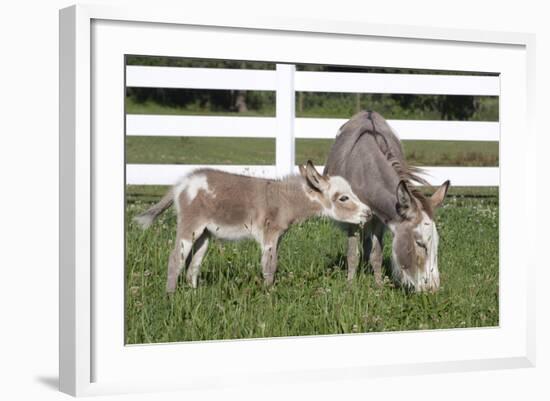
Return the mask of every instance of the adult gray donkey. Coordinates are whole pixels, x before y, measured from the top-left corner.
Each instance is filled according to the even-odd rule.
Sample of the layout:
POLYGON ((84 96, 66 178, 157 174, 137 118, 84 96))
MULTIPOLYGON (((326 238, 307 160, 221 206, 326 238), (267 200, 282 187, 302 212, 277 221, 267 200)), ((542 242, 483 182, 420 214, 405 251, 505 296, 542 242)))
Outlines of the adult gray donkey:
MULTIPOLYGON (((425 185, 429 185, 420 175, 421 169, 409 166, 405 160, 400 142, 385 119, 378 112, 362 111, 355 115, 341 127, 329 154, 324 173, 344 177, 362 202, 370 206, 376 216, 364 226, 362 235, 364 259, 368 257, 373 270, 377 284, 382 284, 383 236, 387 226, 393 235, 392 252, 392 278, 401 286, 419 291, 436 291, 440 284, 438 265, 438 234, 434 219, 434 211, 444 201, 450 182, 446 181, 431 197, 427 197, 413 186, 413 182, 425 185)), ((348 280, 353 280, 359 262, 360 228, 354 225, 347 225, 348 239, 347 259, 348 263, 348 280)))

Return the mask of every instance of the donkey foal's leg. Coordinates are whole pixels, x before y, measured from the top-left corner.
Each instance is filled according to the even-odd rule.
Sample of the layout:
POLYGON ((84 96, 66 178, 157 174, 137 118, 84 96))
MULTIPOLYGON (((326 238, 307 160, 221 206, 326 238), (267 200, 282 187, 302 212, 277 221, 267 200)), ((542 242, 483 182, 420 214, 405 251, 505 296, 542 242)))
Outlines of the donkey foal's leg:
POLYGON ((208 248, 209 239, 208 238, 208 234, 204 233, 195 243, 193 246, 193 253, 191 261, 188 267, 186 277, 187 283, 193 287, 193 288, 197 288, 198 280, 198 276, 200 272, 200 266, 203 258, 208 248))
POLYGON ((170 257, 168 269, 168 275, 166 289, 168 293, 174 292, 177 284, 177 280, 180 273, 187 261, 187 259, 193 247, 194 242, 203 235, 204 227, 197 227, 193 230, 188 229, 184 231, 180 231, 180 227, 178 225, 175 247, 170 257))
POLYGON ((360 255, 359 252, 360 230, 354 226, 350 226, 348 229, 348 238, 347 259, 347 263, 348 273, 347 277, 348 281, 352 281, 355 276, 359 262, 360 255))
POLYGON ((274 240, 261 244, 262 248, 262 268, 264 280, 264 284, 267 286, 271 286, 273 284, 277 267, 277 248, 278 238, 275 238, 274 240))
POLYGON ((167 293, 173 293, 175 290, 177 282, 177 279, 186 261, 188 255, 191 249, 192 243, 191 241, 183 239, 178 235, 176 239, 176 243, 174 248, 169 258, 167 279, 166 288, 167 293))

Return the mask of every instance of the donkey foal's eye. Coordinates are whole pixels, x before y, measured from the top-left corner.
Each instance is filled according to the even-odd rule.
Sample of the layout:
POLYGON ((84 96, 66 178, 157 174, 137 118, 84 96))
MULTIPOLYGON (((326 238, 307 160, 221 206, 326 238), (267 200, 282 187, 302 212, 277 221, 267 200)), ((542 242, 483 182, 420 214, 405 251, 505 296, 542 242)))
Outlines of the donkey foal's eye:
POLYGON ((349 198, 349 197, 344 195, 345 196, 340 197, 339 200, 339 201, 344 202, 350 199, 349 198))

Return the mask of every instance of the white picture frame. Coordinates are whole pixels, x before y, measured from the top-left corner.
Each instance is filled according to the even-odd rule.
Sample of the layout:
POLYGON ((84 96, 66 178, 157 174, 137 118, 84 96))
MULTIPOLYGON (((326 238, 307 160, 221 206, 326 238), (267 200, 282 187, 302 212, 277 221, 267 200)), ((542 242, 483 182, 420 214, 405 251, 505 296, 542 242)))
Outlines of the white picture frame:
POLYGON ((209 16, 187 15, 184 11, 149 8, 78 5, 60 11, 60 390, 75 396, 148 391, 196 389, 246 385, 247 381, 289 383, 299 380, 356 379, 386 375, 535 366, 534 319, 534 267, 533 252, 519 253, 513 249, 529 249, 533 246, 526 239, 514 236, 514 227, 523 232, 533 230, 536 212, 528 203, 528 189, 535 183, 535 136, 530 123, 534 105, 534 36, 528 34, 487 32, 345 22, 267 18, 215 19, 209 16), (106 129, 123 130, 122 96, 123 54, 139 54, 180 56, 255 59, 276 59, 282 62, 312 62, 362 65, 364 59, 351 57, 344 49, 351 46, 399 46, 400 51, 380 50, 371 65, 445 69, 492 71, 501 74, 500 296, 500 324, 498 328, 462 329, 392 333, 168 344, 149 346, 125 346, 121 335, 123 307, 122 275, 113 272, 123 268, 123 239, 118 229, 111 230, 109 224, 123 227, 123 187, 120 172, 124 170, 121 137, 111 144, 107 136, 93 134, 106 129), (178 47, 173 36, 189 34, 201 38, 201 45, 189 50, 178 47), (236 50, 225 41, 216 51, 216 36, 221 32, 241 38, 247 44, 236 50), (271 45, 263 49, 252 46, 258 36, 271 45), (407 49, 413 49, 426 57, 413 60, 407 49), (418 345, 410 350, 403 345, 405 339, 418 345), (440 60, 434 60, 433 49, 438 51, 440 60), (103 247, 105 243, 114 244, 112 249, 103 247), (320 53, 320 42, 326 53, 320 53))

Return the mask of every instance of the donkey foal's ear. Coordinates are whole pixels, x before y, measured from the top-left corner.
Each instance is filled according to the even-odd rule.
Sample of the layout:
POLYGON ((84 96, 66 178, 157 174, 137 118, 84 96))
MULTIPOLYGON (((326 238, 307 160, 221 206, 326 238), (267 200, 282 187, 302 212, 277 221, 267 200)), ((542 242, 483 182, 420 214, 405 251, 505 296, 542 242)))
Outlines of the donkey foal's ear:
POLYGON ((321 192, 325 190, 328 186, 326 179, 318 173, 310 159, 309 161, 308 159, 306 167, 306 178, 309 184, 321 192))
POLYGON ((306 168, 305 166, 300 164, 298 167, 299 167, 299 171, 301 176, 305 178, 307 178, 307 173, 306 168))

